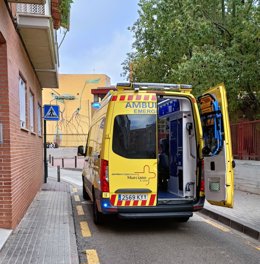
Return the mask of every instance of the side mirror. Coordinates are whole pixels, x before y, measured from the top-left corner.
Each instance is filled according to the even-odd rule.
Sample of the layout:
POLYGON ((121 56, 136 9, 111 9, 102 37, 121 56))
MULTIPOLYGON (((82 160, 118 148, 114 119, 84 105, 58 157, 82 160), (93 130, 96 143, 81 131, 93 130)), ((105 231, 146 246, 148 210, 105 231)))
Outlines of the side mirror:
POLYGON ((84 146, 80 145, 82 146, 78 146, 78 148, 77 155, 80 156, 85 156, 84 146))

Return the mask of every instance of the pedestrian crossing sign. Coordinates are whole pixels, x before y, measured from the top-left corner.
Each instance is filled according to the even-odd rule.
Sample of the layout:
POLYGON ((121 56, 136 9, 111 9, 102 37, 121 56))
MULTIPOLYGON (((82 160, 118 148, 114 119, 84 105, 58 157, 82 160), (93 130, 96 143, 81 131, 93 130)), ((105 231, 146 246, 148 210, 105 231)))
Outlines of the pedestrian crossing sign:
POLYGON ((59 105, 44 105, 44 120, 54 121, 58 121, 59 119, 59 105))

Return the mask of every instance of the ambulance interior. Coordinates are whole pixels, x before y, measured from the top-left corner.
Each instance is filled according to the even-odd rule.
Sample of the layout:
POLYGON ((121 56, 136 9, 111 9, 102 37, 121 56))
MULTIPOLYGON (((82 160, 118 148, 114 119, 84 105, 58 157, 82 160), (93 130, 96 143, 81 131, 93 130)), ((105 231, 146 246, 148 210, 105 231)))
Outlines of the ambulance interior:
POLYGON ((193 200, 196 195, 196 167, 197 159, 195 127, 192 110, 191 103, 187 98, 174 97, 164 97, 160 96, 158 99, 158 135, 157 142, 159 150, 158 151, 158 202, 161 203, 180 200, 193 200))

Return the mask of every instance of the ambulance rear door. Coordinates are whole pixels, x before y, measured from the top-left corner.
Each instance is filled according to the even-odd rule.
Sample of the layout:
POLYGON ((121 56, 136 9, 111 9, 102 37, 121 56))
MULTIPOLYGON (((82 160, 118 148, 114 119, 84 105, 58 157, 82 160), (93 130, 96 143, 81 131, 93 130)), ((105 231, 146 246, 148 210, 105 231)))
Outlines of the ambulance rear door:
POLYGON ((111 137, 109 151, 109 180, 110 200, 112 205, 120 207, 125 206, 155 206, 157 202, 157 145, 156 135, 157 131, 157 100, 155 94, 140 92, 129 92, 127 93, 120 93, 112 97, 111 103, 114 103, 111 130, 111 137))
POLYGON ((200 107, 200 115, 203 132, 204 144, 203 153, 204 161, 205 196, 209 203, 225 207, 233 207, 234 183, 234 165, 231 140, 229 119, 228 114, 228 109, 225 86, 222 84, 210 89, 197 99, 200 107))

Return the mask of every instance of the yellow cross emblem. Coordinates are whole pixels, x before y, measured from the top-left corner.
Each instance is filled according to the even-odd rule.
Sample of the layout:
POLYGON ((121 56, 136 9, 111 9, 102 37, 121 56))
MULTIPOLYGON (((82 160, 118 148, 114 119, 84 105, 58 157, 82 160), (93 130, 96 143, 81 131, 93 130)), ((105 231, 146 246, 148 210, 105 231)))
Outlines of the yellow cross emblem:
POLYGON ((149 185, 150 181, 150 179, 152 179, 156 177, 156 173, 150 171, 150 167, 147 165, 146 164, 143 168, 143 171, 141 172, 136 172, 134 173, 138 173, 139 177, 142 179, 143 176, 143 180, 141 181, 145 181, 143 182, 147 181, 147 184, 145 185, 149 185))

